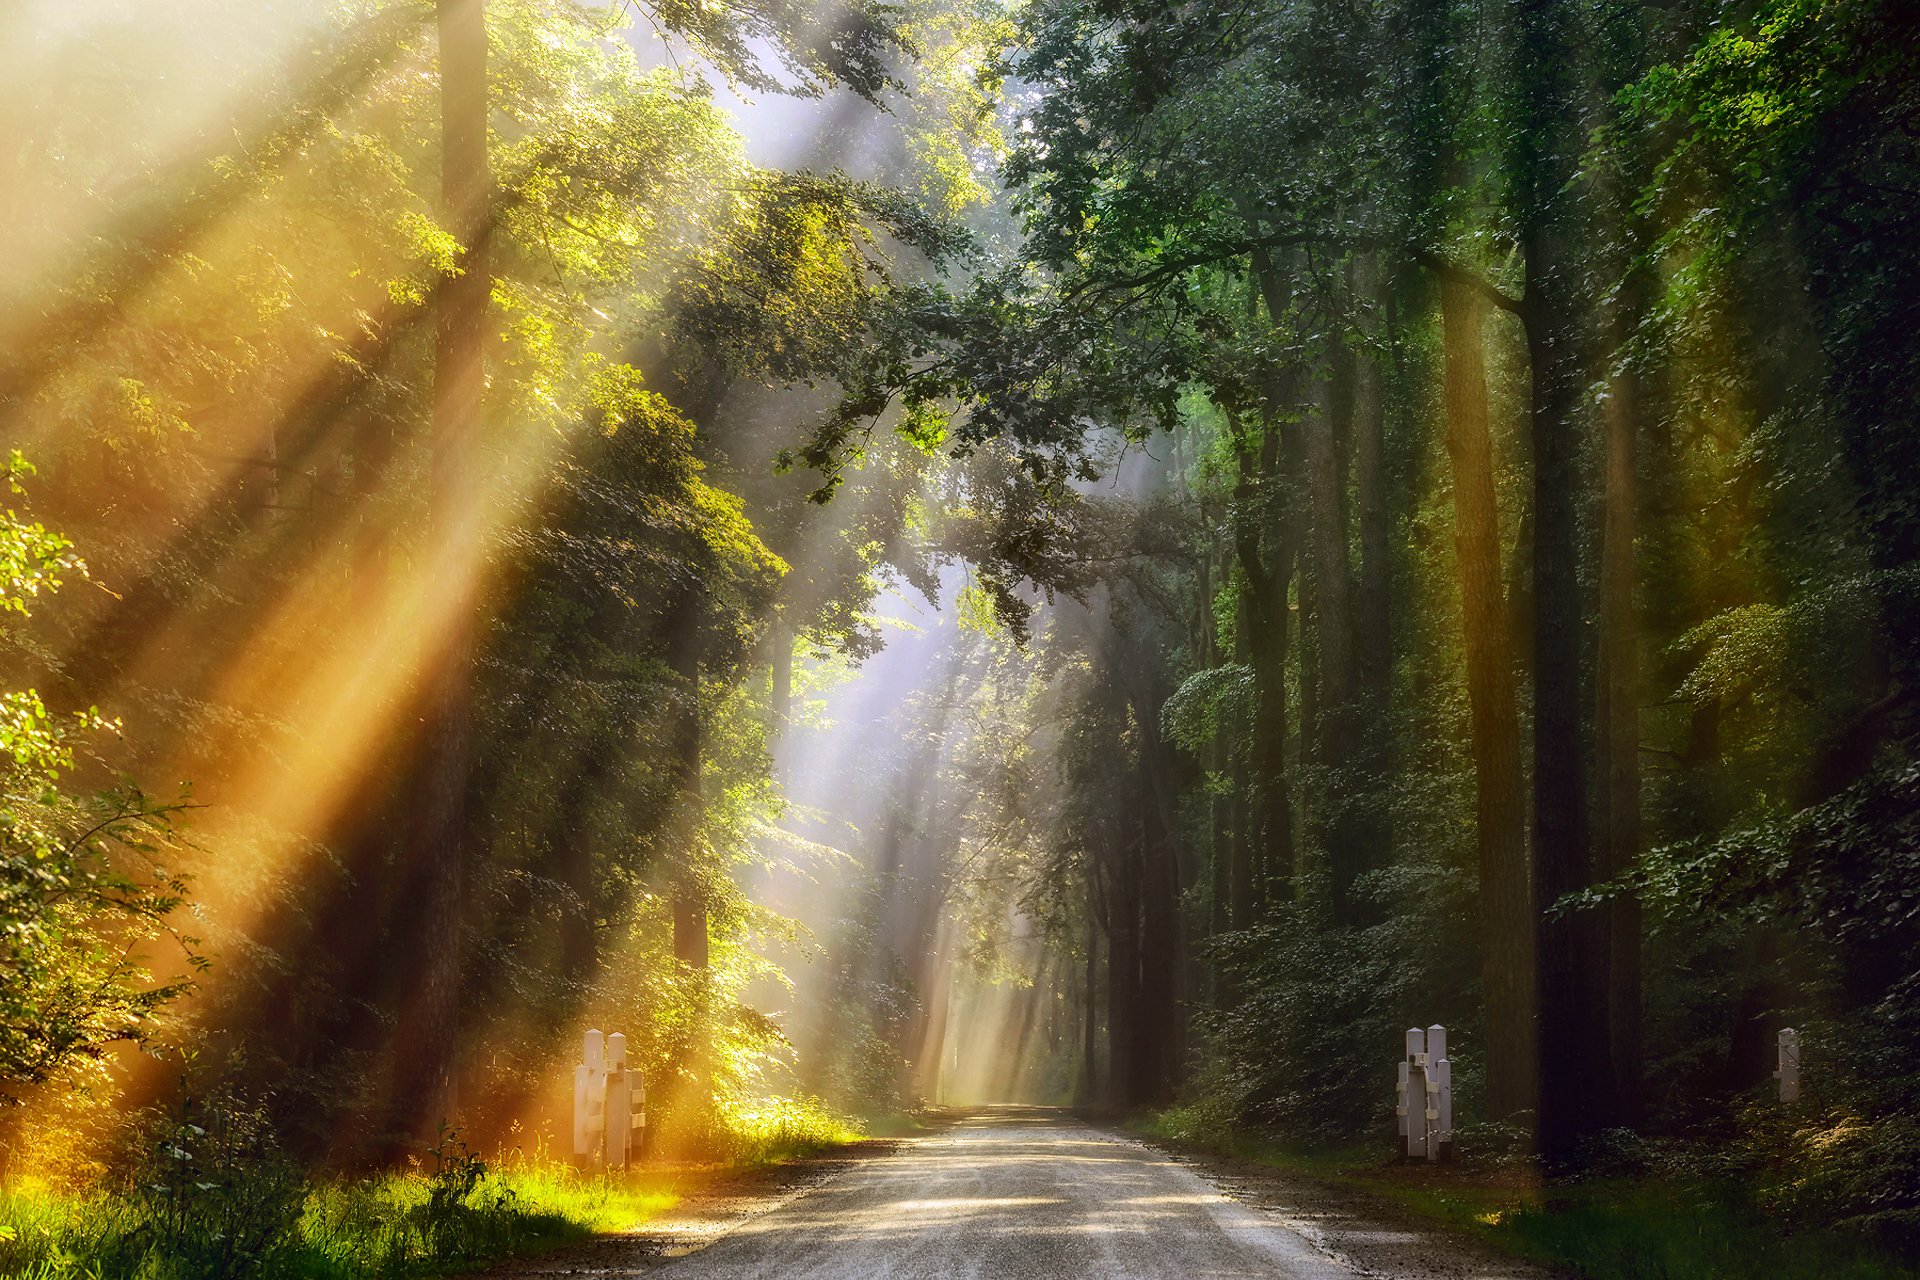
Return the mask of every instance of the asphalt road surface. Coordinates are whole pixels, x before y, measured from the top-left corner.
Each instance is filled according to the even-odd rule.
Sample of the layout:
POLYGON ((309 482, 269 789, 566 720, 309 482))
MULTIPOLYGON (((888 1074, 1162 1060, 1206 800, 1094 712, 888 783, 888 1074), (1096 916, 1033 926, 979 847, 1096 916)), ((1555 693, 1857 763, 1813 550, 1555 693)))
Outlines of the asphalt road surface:
POLYGON ((973 1116, 940 1136, 918 1141, 896 1155, 864 1162, 773 1209, 743 1222, 708 1247, 664 1266, 676 1280, 914 1280, 960 1277, 1066 1280, 1072 1276, 1130 1280, 1135 1277, 1288 1277, 1297 1280, 1353 1280, 1357 1276, 1492 1276, 1518 1273, 1441 1261, 1418 1236, 1369 1240, 1363 1267, 1308 1224, 1237 1202, 1187 1166, 1138 1143, 1039 1110, 1003 1109, 973 1116))

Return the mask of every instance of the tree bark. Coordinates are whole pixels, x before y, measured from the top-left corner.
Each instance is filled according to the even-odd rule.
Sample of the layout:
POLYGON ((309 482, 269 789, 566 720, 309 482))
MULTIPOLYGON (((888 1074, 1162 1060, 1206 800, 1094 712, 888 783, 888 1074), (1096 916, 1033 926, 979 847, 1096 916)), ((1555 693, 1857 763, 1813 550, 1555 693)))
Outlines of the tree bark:
POLYGON ((1347 532, 1345 493, 1340 443, 1353 410, 1355 373, 1352 352, 1342 345, 1335 353, 1325 410, 1310 415, 1302 428, 1313 575, 1317 670, 1320 697, 1319 758, 1330 772, 1322 827, 1329 868, 1332 911, 1336 923, 1355 923, 1359 917, 1352 890, 1368 861, 1354 809, 1362 804, 1349 772, 1354 762, 1356 729, 1353 583, 1347 532))
POLYGON ((1260 516, 1270 489, 1277 449, 1277 424, 1269 423, 1266 436, 1256 445, 1243 431, 1236 440, 1237 469, 1232 520, 1235 552, 1241 575, 1240 631, 1244 656, 1254 675, 1255 715, 1245 789, 1246 819, 1241 840, 1236 843, 1234 925, 1241 929, 1256 921, 1270 903, 1292 897, 1292 816, 1285 767, 1287 720, 1285 669, 1287 639, 1285 586, 1292 557, 1284 526, 1267 548, 1260 516))
MULTIPOLYGON (((1249 773, 1253 820, 1248 823, 1254 879, 1248 924, 1271 906, 1294 899, 1294 819, 1286 758, 1288 731, 1286 668, 1289 633, 1288 587, 1300 555, 1291 491, 1299 471, 1297 432, 1288 432, 1289 419, 1302 399, 1300 373, 1292 369, 1279 374, 1269 388, 1258 446, 1242 435, 1235 442, 1239 465, 1234 508, 1236 554, 1243 572, 1244 627, 1256 698, 1249 773)), ((1272 325, 1285 323, 1291 305, 1286 278, 1263 250, 1251 255, 1252 270, 1272 325)))
POLYGON ((1531 376, 1528 435, 1533 457, 1533 861, 1538 904, 1539 1102, 1534 1136, 1547 1168, 1562 1172, 1578 1167, 1583 1139, 1615 1121, 1603 919, 1594 911, 1553 913, 1554 903, 1595 883, 1595 862, 1590 825, 1581 659, 1582 603, 1578 572, 1577 513, 1580 501, 1580 390, 1585 380, 1580 344, 1579 268, 1570 250, 1579 229, 1575 206, 1579 156, 1585 144, 1579 102, 1583 88, 1580 12, 1569 0, 1532 0, 1515 11, 1508 166, 1517 236, 1526 273, 1525 326, 1531 376))
POLYGON ((702 787, 703 728, 700 711, 700 610, 696 589, 688 587, 668 616, 668 661, 678 680, 673 693, 671 767, 679 800, 672 830, 675 844, 682 850, 683 863, 673 886, 674 953, 677 960, 700 972, 709 965, 708 912, 695 867, 705 808, 702 787))
POLYGON ((1383 717, 1389 702, 1393 658, 1391 628, 1391 535, 1386 457, 1385 413, 1381 367, 1371 356, 1362 356, 1357 363, 1354 409, 1353 456, 1360 562, 1355 611, 1356 640, 1361 688, 1370 734, 1384 735, 1383 717))
POLYGON ((1138 873, 1138 849, 1121 828, 1110 833, 1108 854, 1110 869, 1107 914, 1108 952, 1108 1059, 1110 1070, 1109 1087, 1113 1101, 1130 1106, 1141 1094, 1138 1052, 1140 1000, 1140 954, 1139 945, 1140 889, 1138 873))
MULTIPOLYGON (((1576 406, 1581 379, 1576 315, 1559 216, 1522 206, 1522 243, 1528 278, 1527 342, 1532 373, 1529 432, 1534 461, 1533 543, 1534 811, 1532 853, 1538 906, 1537 963, 1539 1101, 1535 1142, 1550 1169, 1576 1168, 1583 1139, 1613 1123, 1615 1115, 1603 922, 1595 911, 1553 913, 1553 904, 1594 884, 1596 872, 1588 809, 1587 756, 1581 712, 1581 596, 1578 578, 1577 521, 1579 458, 1576 406)), ((1571 55, 1564 41, 1540 38, 1563 58, 1571 55)), ((1529 74, 1551 76, 1565 73, 1534 67, 1529 74)))
MULTIPOLYGON (((1180 923, 1181 882, 1169 818, 1172 807, 1165 749, 1157 731, 1157 710, 1164 701, 1163 691, 1149 685, 1135 698, 1135 718, 1139 735, 1140 833, 1142 859, 1141 1018, 1138 1050, 1142 1059, 1141 1095, 1136 1101, 1160 1106, 1172 1100, 1177 1076, 1180 1038, 1180 975, 1183 968, 1180 923)), ((1142 649, 1137 656, 1143 670, 1152 657, 1142 649)))
POLYGON ((1084 983, 1085 993, 1080 1100, 1083 1105, 1091 1105, 1098 1097, 1098 946, 1099 934, 1096 886, 1089 868, 1087 888, 1087 905, 1088 913, 1084 983))
MULTIPOLYGON (((1611 379, 1604 410, 1605 450, 1597 726, 1598 756, 1596 810, 1601 826, 1598 842, 1600 877, 1610 880, 1626 870, 1639 854, 1641 815, 1639 751, 1640 680, 1635 595, 1638 498, 1636 469, 1639 390, 1635 376, 1622 370, 1611 379)), ((1611 1058, 1622 1120, 1637 1123, 1642 1108, 1641 969, 1642 923, 1638 899, 1623 894, 1612 902, 1607 911, 1611 1058)))
POLYGON ((794 636, 784 621, 776 621, 770 631, 770 705, 772 740, 769 745, 774 755, 774 778, 784 786, 790 779, 790 767, 785 757, 783 740, 789 728, 791 719, 794 636))
POLYGON ((1475 767, 1482 982, 1486 1021, 1488 1113, 1499 1119, 1530 1109, 1534 1102, 1534 904, 1526 858, 1525 799, 1516 690, 1505 595, 1483 346, 1484 303, 1463 283, 1441 283, 1446 444, 1452 471, 1456 558, 1460 584, 1471 747, 1475 767))
POLYGON ((486 27, 484 0, 438 0, 436 12, 441 64, 442 219, 463 245, 458 274, 440 290, 436 329, 429 504, 432 562, 445 574, 435 588, 453 593, 445 609, 445 632, 426 677, 422 787, 408 852, 422 888, 417 917, 424 944, 418 982, 405 1015, 399 1121, 417 1135, 432 1134, 454 1110, 464 908, 468 777, 471 765, 471 680, 479 555, 474 453, 483 404, 485 335, 491 288, 486 27))

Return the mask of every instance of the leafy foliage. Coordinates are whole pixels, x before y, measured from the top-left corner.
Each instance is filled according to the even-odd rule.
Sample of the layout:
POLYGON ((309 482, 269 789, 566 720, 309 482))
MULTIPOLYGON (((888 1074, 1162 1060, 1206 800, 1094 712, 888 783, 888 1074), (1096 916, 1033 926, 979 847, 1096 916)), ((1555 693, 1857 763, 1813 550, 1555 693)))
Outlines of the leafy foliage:
MULTIPOLYGON (((141 946, 173 935, 168 919, 185 900, 187 882, 162 861, 179 852, 171 822, 179 807, 155 805, 133 788, 97 794, 75 791, 65 777, 76 768, 76 739, 117 728, 94 712, 56 720, 33 689, 0 693, 0 1100, 17 1104, 19 1089, 69 1073, 77 1064, 98 1060, 116 1042, 146 1040, 160 1011, 190 988, 190 976, 153 981, 141 946)), ((64 539, 9 512, 0 524, 0 558, 7 566, 0 607, 25 619, 31 598, 59 587, 62 574, 84 574, 85 568, 64 539)), ((16 451, 10 469, 15 494, 31 469, 16 451)), ((198 965, 189 940, 182 960, 198 965)))

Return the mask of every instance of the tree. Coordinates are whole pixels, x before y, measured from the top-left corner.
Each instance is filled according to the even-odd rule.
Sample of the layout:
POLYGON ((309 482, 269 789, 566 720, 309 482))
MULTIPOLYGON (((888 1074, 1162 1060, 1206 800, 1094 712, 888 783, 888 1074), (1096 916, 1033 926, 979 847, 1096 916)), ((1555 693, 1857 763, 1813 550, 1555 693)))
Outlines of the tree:
POLYGON ((494 195, 489 166, 486 0, 435 0, 440 65, 441 214, 459 248, 451 267, 453 278, 439 289, 435 334, 429 511, 433 531, 429 559, 441 568, 449 595, 432 614, 444 629, 425 674, 421 795, 409 852, 421 896, 422 976, 407 1017, 414 1047, 404 1058, 395 1114, 401 1125, 427 1134, 446 1121, 456 1105, 453 1074, 460 1023, 461 970, 469 838, 471 684, 481 548, 479 473, 492 276, 490 262, 494 195))
MULTIPOLYGON (((203 965, 192 940, 175 933, 169 917, 186 901, 187 885, 171 858, 179 852, 172 821, 181 806, 157 804, 132 787, 92 794, 75 790, 67 778, 80 763, 78 743, 87 735, 112 732, 118 727, 94 712, 55 718, 32 688, 0 694, 0 1106, 19 1106, 26 1088, 71 1074, 82 1064, 98 1064, 114 1043, 146 1041, 168 1006, 191 989, 193 972, 203 965), (155 977, 142 947, 164 936, 179 940, 183 950, 166 975, 155 977)), ((86 575, 86 567, 64 538, 8 510, 0 520, 0 610, 25 620, 35 597, 57 590, 66 578, 86 575)), ((17 450, 9 457, 5 479, 16 497, 32 468, 17 450)))

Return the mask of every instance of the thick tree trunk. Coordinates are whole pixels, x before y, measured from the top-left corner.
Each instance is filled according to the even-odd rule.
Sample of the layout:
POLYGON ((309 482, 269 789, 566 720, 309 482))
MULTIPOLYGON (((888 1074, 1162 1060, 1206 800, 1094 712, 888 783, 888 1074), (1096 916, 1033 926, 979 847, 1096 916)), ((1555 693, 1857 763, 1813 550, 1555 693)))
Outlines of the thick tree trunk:
POLYGON ((421 794, 407 851, 421 888, 416 917, 424 945, 418 979, 403 1018, 405 1044, 398 1093, 400 1124, 417 1135, 432 1134, 454 1110, 464 908, 468 777, 471 761, 471 679, 479 554, 474 455, 483 402, 485 333, 490 295, 487 58, 484 0, 439 0, 436 7, 441 67, 442 219, 462 244, 460 274, 441 289, 436 329, 430 503, 432 562, 444 576, 433 587, 453 593, 445 608, 445 631, 426 677, 421 794))
MULTIPOLYGON (((1639 388, 1633 374, 1621 371, 1612 378, 1605 406, 1604 520, 1602 546, 1597 730, 1598 756, 1596 811, 1599 821, 1599 875, 1609 880, 1626 870, 1639 854, 1641 816, 1639 754, 1640 681, 1635 593, 1638 490, 1636 473, 1639 388)), ((1641 989, 1642 919, 1637 899, 1622 895, 1608 907, 1609 1010, 1612 1040, 1611 1057, 1622 1120, 1637 1123, 1642 1106, 1641 989)))
POLYGON ((947 950, 946 930, 940 928, 925 969, 925 980, 929 989, 925 996, 926 1013, 923 1025, 912 1046, 912 1077, 908 1099, 911 1104, 938 1103, 942 1089, 943 1068, 952 994, 952 968, 947 950))
MULTIPOLYGON (((1351 444, 1359 559, 1354 600, 1355 649, 1357 669, 1354 775, 1354 794, 1368 798, 1356 814, 1358 844, 1369 868, 1393 864, 1395 833, 1390 797, 1396 792, 1394 741, 1391 723, 1393 656, 1391 625, 1392 567, 1383 368, 1371 354, 1362 354, 1356 364, 1351 444)), ((1360 300, 1371 301, 1380 292, 1371 263, 1354 272, 1360 300)))
POLYGON ((572 777, 564 789, 562 802, 557 808, 555 871, 559 880, 573 898, 560 920, 560 978, 582 992, 589 988, 598 970, 598 935, 594 910, 597 900, 597 862, 592 830, 574 816, 588 810, 609 776, 613 753, 602 750, 576 762, 572 777))
POLYGON ((1446 444, 1452 471, 1456 555, 1460 584, 1471 746, 1476 780, 1483 995, 1486 1013, 1488 1113, 1500 1119, 1532 1108, 1534 1100, 1534 907, 1525 848, 1525 799, 1516 690, 1505 595, 1483 346, 1484 307, 1471 289, 1458 283, 1441 284, 1446 444))
POLYGON ((1079 1099, 1083 1105, 1090 1105, 1099 1098, 1098 1054, 1098 943, 1099 939, 1097 891, 1090 872, 1087 885, 1088 913, 1084 983, 1082 1065, 1079 1099))
POLYGON ((1576 1167, 1583 1138, 1615 1122, 1603 918, 1596 912, 1552 913, 1559 899, 1593 885, 1595 868, 1590 826, 1581 664, 1582 603, 1578 571, 1577 514, 1580 503, 1581 416, 1576 410, 1584 377, 1580 345, 1579 269, 1569 249, 1579 229, 1574 206, 1579 155, 1585 143, 1580 120, 1583 58, 1579 8, 1566 0, 1537 0, 1518 9, 1513 45, 1511 151, 1507 159, 1520 247, 1526 270, 1525 322, 1531 377, 1529 439, 1533 455, 1533 779, 1535 796, 1532 853, 1538 903, 1539 1099, 1535 1141, 1550 1170, 1576 1167))
POLYGON ((1534 603, 1534 812, 1532 854, 1538 906, 1537 963, 1539 1101, 1535 1140, 1551 1168, 1574 1168, 1583 1139, 1613 1123, 1616 1111, 1612 1076, 1604 921, 1596 911, 1552 912, 1554 903, 1595 883, 1581 694, 1581 608, 1576 531, 1579 451, 1575 408, 1580 377, 1574 315, 1553 237, 1534 226, 1522 239, 1529 266, 1528 346, 1534 380, 1529 424, 1534 456, 1534 539, 1532 576, 1534 603))
POLYGON ((1322 826, 1329 867, 1333 918, 1339 923, 1356 923, 1359 917, 1352 886, 1369 862, 1355 810, 1362 802, 1349 772, 1354 762, 1357 722, 1352 573, 1347 532, 1341 441, 1353 410, 1355 373, 1352 353, 1343 346, 1336 352, 1325 412, 1311 414, 1302 427, 1313 574, 1317 670, 1320 695, 1320 760, 1331 772, 1322 826))
POLYGON ((1284 526, 1268 547, 1260 517, 1270 486, 1277 451, 1277 424, 1270 424, 1259 446, 1242 436, 1236 447, 1237 469, 1232 520, 1235 551, 1241 574, 1240 637, 1244 643, 1243 659, 1252 668, 1255 697, 1254 722, 1245 789, 1246 823, 1235 850, 1233 922, 1242 929, 1258 920, 1269 904, 1292 897, 1292 817, 1285 766, 1287 719, 1285 668, 1287 640, 1285 586, 1292 557, 1284 526))
POLYGON ((1141 1095, 1138 1053, 1141 973, 1139 944, 1140 888, 1138 873, 1139 850, 1120 830, 1111 833, 1109 891, 1107 907, 1108 958, 1108 1059, 1110 1070, 1109 1088, 1112 1100, 1122 1105, 1132 1105, 1141 1095))
MULTIPOLYGON (((1273 379, 1257 450, 1244 438, 1235 443, 1245 490, 1236 485, 1234 544, 1243 573, 1243 597, 1253 605, 1245 619, 1256 700, 1250 763, 1252 801, 1256 818, 1248 835, 1256 843, 1253 918, 1295 897, 1294 816, 1287 767, 1288 716, 1286 674, 1289 627, 1288 590, 1299 556, 1293 498, 1301 465, 1296 431, 1289 431, 1289 420, 1303 398, 1300 372, 1289 369, 1273 379)), ((1271 323, 1286 323, 1291 306, 1287 279, 1264 251, 1255 251, 1250 262, 1271 323)))
MULTIPOLYGON (((1318 591, 1313 556, 1303 553, 1299 567, 1297 622, 1299 708, 1297 732, 1297 759, 1303 770, 1321 762, 1321 679, 1319 661, 1318 591)), ((1303 798, 1304 822, 1312 821, 1311 803, 1303 798)))
POLYGON ((698 610, 690 591, 680 607, 673 611, 668 641, 671 666, 679 678, 675 691, 673 767, 679 798, 674 834, 685 863, 673 888, 673 943, 675 958, 698 972, 708 969, 710 948, 707 906, 693 867, 703 820, 702 770, 703 734, 700 712, 700 652, 698 610))
MULTIPOLYGON (((1172 841, 1171 817, 1172 801, 1165 748, 1153 726, 1158 724, 1157 712, 1165 697, 1150 684, 1134 702, 1135 718, 1141 729, 1139 780, 1141 791, 1142 910, 1141 981, 1142 1011, 1138 1049, 1142 1062, 1141 1096, 1135 1101, 1162 1106, 1173 1098, 1179 1064, 1182 952, 1180 928, 1181 879, 1172 841)), ((1141 662, 1150 660, 1144 649, 1138 655, 1141 662)))
POLYGON ((1354 407, 1353 460, 1360 556, 1360 565, 1355 604, 1356 643, 1362 697, 1368 719, 1368 735, 1385 736, 1384 716, 1389 702, 1392 667, 1391 608, 1391 526, 1388 502, 1385 411, 1381 367, 1372 357, 1362 357, 1357 365, 1354 407))

